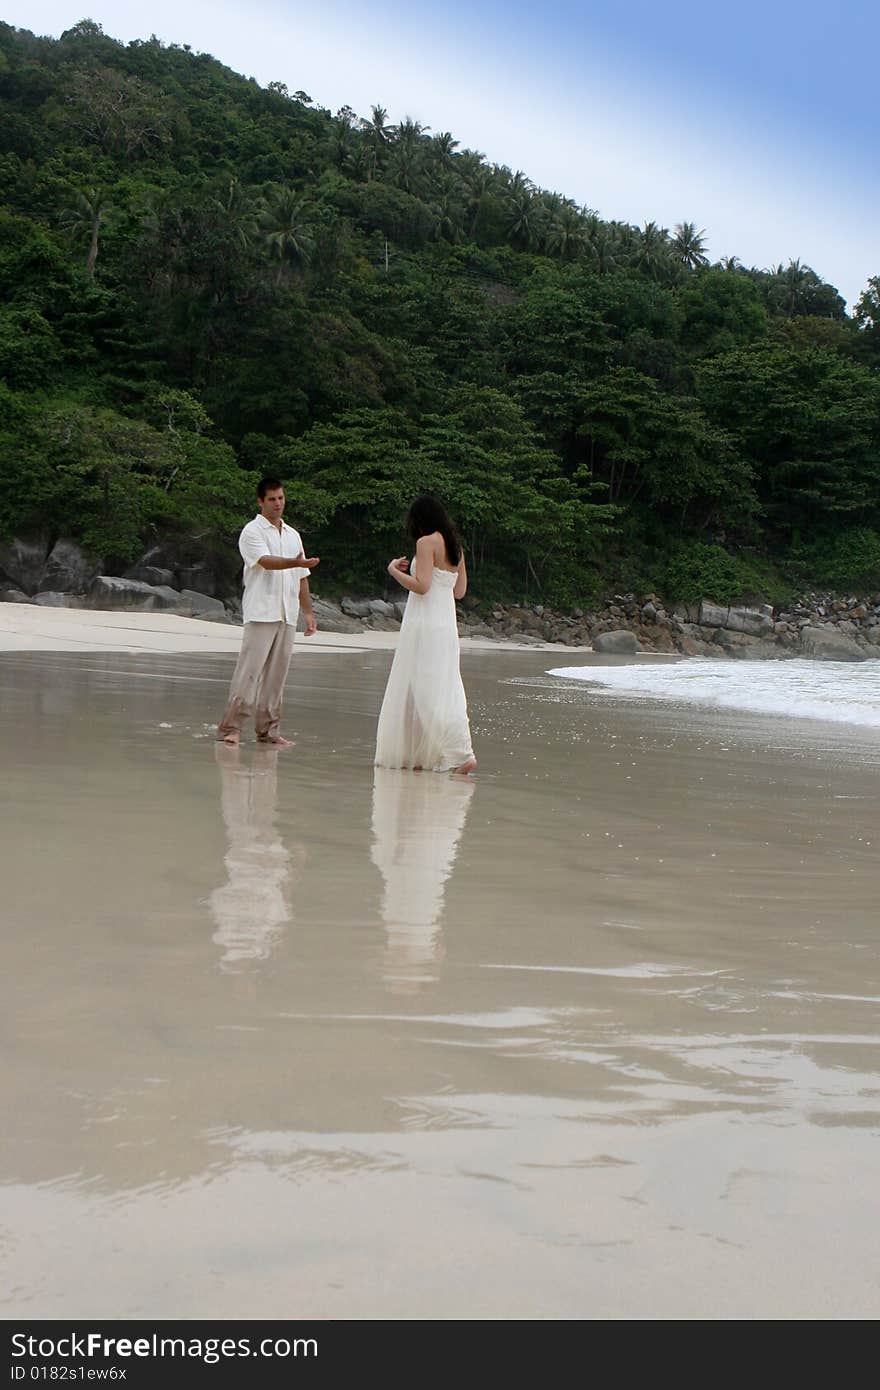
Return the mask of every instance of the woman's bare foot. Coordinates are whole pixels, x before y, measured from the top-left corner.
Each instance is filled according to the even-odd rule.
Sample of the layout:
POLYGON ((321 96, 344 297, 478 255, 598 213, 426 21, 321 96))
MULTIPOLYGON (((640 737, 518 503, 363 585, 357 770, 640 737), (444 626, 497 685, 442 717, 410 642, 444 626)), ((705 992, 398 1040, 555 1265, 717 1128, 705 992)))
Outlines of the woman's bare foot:
POLYGON ((241 738, 237 732, 231 732, 223 735, 222 742, 226 745, 232 747, 238 746, 241 738))
POLYGON ((453 770, 456 775, 468 775, 476 769, 477 762, 475 757, 472 757, 467 761, 453 770))
POLYGON ((273 738, 262 736, 257 736, 257 742, 264 746, 269 746, 278 748, 282 748, 294 746, 294 742, 279 735, 273 738))

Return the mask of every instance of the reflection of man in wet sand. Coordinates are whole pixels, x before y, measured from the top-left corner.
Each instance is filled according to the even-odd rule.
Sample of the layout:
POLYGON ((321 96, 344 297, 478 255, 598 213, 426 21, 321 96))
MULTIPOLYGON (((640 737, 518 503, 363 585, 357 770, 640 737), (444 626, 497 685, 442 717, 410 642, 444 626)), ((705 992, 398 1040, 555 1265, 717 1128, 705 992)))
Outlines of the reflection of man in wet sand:
POLYGON ((259 514, 241 530, 239 548, 244 564, 242 609, 244 626, 239 658, 232 679, 227 707, 218 726, 218 737, 230 747, 239 744, 242 721, 253 713, 258 741, 282 747, 290 746, 279 730, 283 691, 292 652, 299 610, 304 612, 306 638, 317 631, 308 581, 309 570, 319 564, 318 558, 306 558, 300 534, 282 520, 286 497, 280 479, 265 476, 257 486, 259 514))
POLYGON ((382 914, 386 927, 386 946, 383 975, 390 991, 406 994, 435 978, 435 967, 443 957, 442 937, 439 927, 446 883, 451 874, 475 784, 467 779, 447 779, 376 767, 374 778, 372 859, 384 878, 382 914))
POLYGON ((278 835, 275 820, 277 789, 277 748, 257 749, 250 767, 243 763, 240 748, 216 744, 216 758, 221 770, 221 805, 229 844, 224 860, 228 881, 211 894, 210 903, 216 926, 213 941, 225 949, 220 965, 225 971, 266 959, 280 939, 282 928, 291 920, 289 893, 292 857, 278 835))

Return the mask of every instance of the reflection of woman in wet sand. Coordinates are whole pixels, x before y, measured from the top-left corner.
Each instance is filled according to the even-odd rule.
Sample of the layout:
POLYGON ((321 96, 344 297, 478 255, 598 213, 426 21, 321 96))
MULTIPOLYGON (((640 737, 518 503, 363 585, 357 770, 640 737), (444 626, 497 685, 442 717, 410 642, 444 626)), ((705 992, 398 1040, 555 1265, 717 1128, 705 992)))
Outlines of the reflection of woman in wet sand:
POLYGON ((221 804, 229 844, 224 860, 229 881, 211 894, 210 904, 216 925, 213 941, 225 949, 220 966, 227 970, 267 958, 280 938, 282 928, 291 918, 288 890, 291 874, 290 853, 280 840, 275 824, 278 750, 274 748, 258 748, 246 764, 240 747, 215 744, 215 757, 222 771, 221 804))
POLYGON ((375 763, 379 767, 471 773, 476 767, 469 726, 466 699, 459 668, 460 653, 455 604, 467 591, 467 575, 463 551, 451 522, 440 502, 424 495, 412 503, 406 525, 417 546, 412 565, 404 556, 391 561, 387 569, 394 579, 409 592, 397 646, 379 718, 375 763))
POLYGON ((401 771, 377 768, 374 775, 372 859, 384 878, 382 913, 386 929, 386 948, 383 975, 390 988, 402 993, 434 978, 434 967, 442 957, 440 923, 446 881, 451 873, 475 784, 468 779, 415 777, 401 771))

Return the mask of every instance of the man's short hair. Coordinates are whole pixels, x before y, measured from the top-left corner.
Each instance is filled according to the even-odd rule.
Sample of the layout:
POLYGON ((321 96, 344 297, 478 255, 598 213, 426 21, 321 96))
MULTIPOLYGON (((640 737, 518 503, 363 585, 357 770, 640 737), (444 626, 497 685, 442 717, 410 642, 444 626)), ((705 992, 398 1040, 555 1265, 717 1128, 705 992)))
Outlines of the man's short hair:
POLYGON ((283 482, 277 477, 272 475, 268 475, 261 478, 257 486, 257 495, 258 499, 263 500, 267 492, 276 490, 283 489, 283 482))

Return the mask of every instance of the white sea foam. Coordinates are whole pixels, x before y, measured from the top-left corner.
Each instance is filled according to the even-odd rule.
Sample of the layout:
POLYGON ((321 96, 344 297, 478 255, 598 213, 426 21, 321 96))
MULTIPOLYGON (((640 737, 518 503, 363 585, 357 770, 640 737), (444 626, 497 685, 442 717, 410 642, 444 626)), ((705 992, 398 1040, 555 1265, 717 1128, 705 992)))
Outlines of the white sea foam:
POLYGON ((679 663, 645 664, 553 668, 548 675, 596 684, 609 692, 708 707, 880 728, 880 659, 857 664, 824 663, 805 660, 749 662, 693 658, 679 663))

